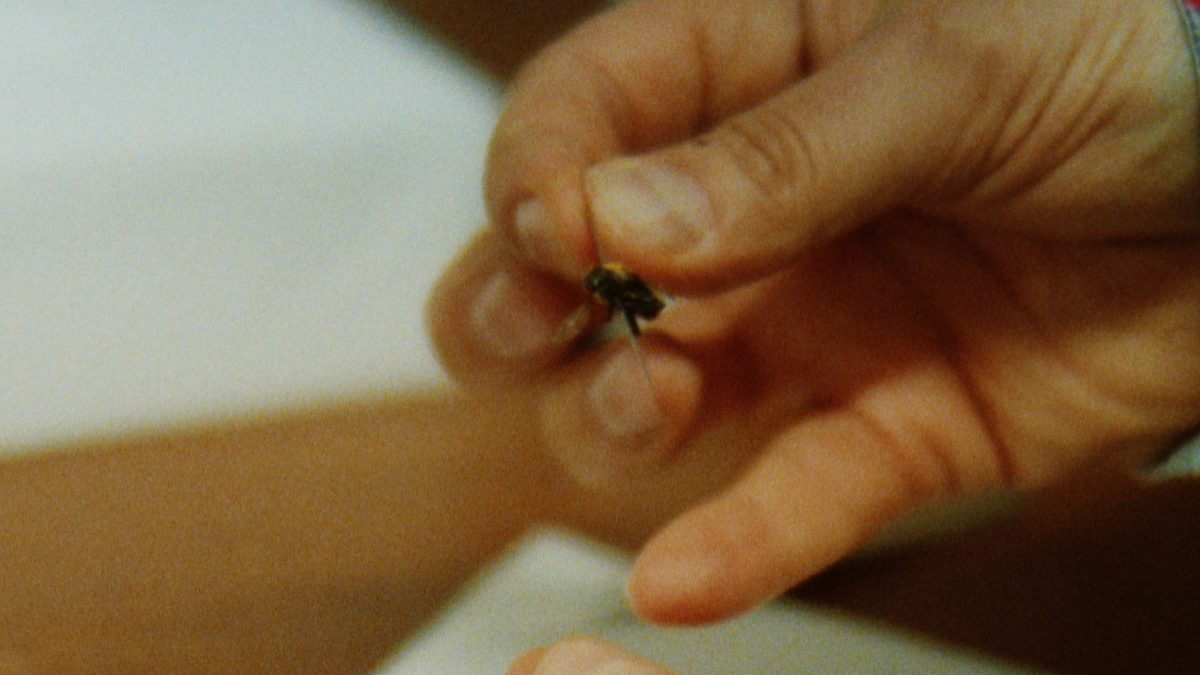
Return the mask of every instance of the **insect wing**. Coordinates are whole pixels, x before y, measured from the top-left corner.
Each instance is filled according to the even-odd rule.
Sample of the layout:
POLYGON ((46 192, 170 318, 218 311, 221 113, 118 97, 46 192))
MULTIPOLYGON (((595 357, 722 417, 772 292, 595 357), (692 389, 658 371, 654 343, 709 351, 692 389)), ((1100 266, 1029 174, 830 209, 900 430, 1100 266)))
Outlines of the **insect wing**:
POLYGON ((565 344, 573 341, 584 333, 591 319, 591 306, 586 302, 573 310, 556 328, 551 339, 556 344, 565 344))

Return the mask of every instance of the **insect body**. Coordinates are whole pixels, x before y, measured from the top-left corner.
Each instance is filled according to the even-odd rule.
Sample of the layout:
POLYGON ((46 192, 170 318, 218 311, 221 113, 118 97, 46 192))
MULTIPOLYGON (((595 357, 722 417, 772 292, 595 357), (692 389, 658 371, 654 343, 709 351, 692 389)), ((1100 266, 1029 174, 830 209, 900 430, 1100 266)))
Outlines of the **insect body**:
POLYGON ((639 318, 650 320, 656 318, 665 306, 664 301, 642 279, 619 263, 604 263, 590 271, 583 281, 586 290, 595 298, 606 306, 609 320, 618 310, 622 313, 633 338, 640 336, 639 318))
POLYGON ((653 384, 645 358, 636 341, 641 334, 638 318, 652 320, 658 316, 665 306, 663 299, 657 294, 639 277, 620 263, 604 263, 590 271, 583 283, 586 290, 598 301, 606 306, 608 320, 619 311, 623 316, 630 332, 630 346, 644 376, 646 385, 653 393, 653 384))

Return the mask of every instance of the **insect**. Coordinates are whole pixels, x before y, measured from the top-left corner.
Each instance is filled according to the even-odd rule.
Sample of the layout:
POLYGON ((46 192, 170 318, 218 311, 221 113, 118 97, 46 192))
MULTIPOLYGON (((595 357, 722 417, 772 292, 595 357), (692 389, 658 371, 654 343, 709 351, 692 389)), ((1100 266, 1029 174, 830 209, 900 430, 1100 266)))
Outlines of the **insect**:
MULTIPOLYGON (((630 345, 648 386, 654 390, 644 356, 636 340, 642 334, 638 319, 649 320, 656 318, 665 307, 665 301, 640 278, 626 267, 618 263, 607 262, 595 267, 588 273, 583 282, 584 289, 606 309, 606 320, 611 320, 619 311, 630 333, 630 345)), ((559 327, 564 340, 578 334, 586 323, 590 309, 585 305, 578 310, 559 327)))
POLYGON ((633 338, 640 337, 639 317, 648 320, 656 318, 665 306, 663 299, 656 293, 639 277, 621 264, 608 262, 592 269, 583 281, 584 288, 597 300, 607 307, 607 318, 611 319, 619 310, 622 314, 633 338))

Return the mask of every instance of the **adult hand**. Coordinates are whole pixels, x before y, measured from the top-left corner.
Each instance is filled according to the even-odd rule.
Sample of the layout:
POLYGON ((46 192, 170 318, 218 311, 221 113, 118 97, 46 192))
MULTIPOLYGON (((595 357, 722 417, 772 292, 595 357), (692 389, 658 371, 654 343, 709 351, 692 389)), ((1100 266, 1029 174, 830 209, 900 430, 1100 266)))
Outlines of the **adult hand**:
POLYGON ((665 525, 643 548, 628 586, 634 608, 648 620, 685 623, 719 619, 772 597, 849 552, 886 521, 922 502, 992 486, 1046 482, 1089 462, 1143 463, 1200 421, 1200 108, 1183 33, 1170 0, 1101 1, 651 0, 627 3, 580 27, 529 65, 515 84, 493 140, 485 191, 495 231, 480 238, 446 275, 430 306, 431 329, 448 369, 471 386, 517 388, 539 398, 546 446, 599 494, 659 483, 714 490, 718 478, 734 482, 665 525), (621 343, 583 352, 554 339, 556 328, 581 300, 578 284, 600 250, 681 299, 643 339, 653 389, 621 343))

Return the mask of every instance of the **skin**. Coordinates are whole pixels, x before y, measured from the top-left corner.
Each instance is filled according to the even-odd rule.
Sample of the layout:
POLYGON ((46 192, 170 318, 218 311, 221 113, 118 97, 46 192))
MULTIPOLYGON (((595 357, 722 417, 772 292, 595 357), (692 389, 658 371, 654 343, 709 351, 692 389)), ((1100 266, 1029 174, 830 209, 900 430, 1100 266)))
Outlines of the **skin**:
MULTIPOLYGON (((530 401, 521 396, 467 397, 442 391, 413 392, 255 418, 244 418, 53 448, 0 463, 0 566, 4 571, 4 604, 0 606, 0 673, 268 673, 367 672, 389 656, 485 563, 535 523, 556 519, 633 545, 643 540, 656 522, 696 499, 685 484, 662 480, 615 494, 583 490, 563 475, 540 445, 530 401)), ((1049 489, 1013 519, 954 538, 847 568, 804 591, 805 600, 1053 672, 1132 672, 1150 661, 1165 672, 1197 672, 1200 589, 1189 583, 1199 561, 1200 481, 1135 482, 1126 477, 1099 476, 1049 489), (1153 636, 1131 645, 1127 635, 1153 636)), ((573 674, 615 660, 607 672, 649 665, 610 646, 580 637, 532 652, 512 666, 517 673, 543 665, 573 674)))
POLYGON ((616 675, 673 675, 675 672, 630 654, 606 642, 586 637, 566 639, 546 649, 538 649, 527 652, 517 659, 510 667, 507 675, 538 675, 542 673, 590 673, 616 675))
POLYGON ((535 451, 537 433, 522 421, 522 400, 473 401, 442 392, 411 391, 399 396, 289 413, 77 444, 0 462, 0 565, 4 572, 4 602, 0 606, 0 673, 293 673, 370 671, 447 601, 484 562, 499 552, 556 502, 554 467, 535 451))
POLYGON ((544 447, 600 501, 621 509, 630 494, 670 494, 660 509, 604 534, 630 542, 651 530, 628 583, 631 604, 649 622, 688 624, 718 620, 760 604, 846 555, 887 522, 920 504, 992 487, 1042 485, 1094 465, 1143 466, 1200 423, 1200 100, 1176 12, 1166 0, 1122 2, 719 2, 661 0, 625 3, 579 27, 528 65, 514 84, 491 146, 485 189, 492 224, 447 272, 430 304, 430 328, 447 368, 472 390, 531 396, 540 410, 544 447), (578 283, 601 253, 679 299, 642 339, 651 377, 647 387, 620 342, 585 350, 554 330, 583 299, 578 283))

